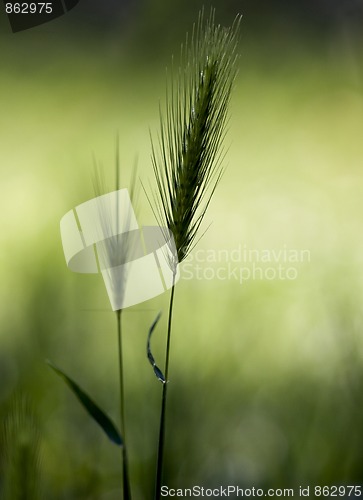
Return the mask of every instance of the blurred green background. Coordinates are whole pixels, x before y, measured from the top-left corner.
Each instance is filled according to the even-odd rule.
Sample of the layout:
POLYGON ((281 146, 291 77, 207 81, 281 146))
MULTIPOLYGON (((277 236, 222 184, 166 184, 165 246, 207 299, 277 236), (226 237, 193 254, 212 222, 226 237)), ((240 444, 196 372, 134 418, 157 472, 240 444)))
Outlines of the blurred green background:
MULTIPOLYGON (((176 487, 229 485, 288 488, 301 485, 360 484, 363 478, 363 389, 362 290, 363 286, 362 187, 362 38, 363 3, 359 0, 338 1, 266 2, 214 1, 218 21, 230 25, 237 13, 243 14, 240 44, 240 69, 233 98, 227 140, 226 171, 207 214, 205 228, 212 222, 187 265, 195 273, 196 257, 224 250, 229 255, 238 248, 275 251, 283 249, 309 250, 310 259, 295 264, 297 279, 249 279, 240 284, 237 279, 208 279, 229 264, 222 260, 199 263, 204 279, 182 279, 177 285, 170 375, 165 484, 176 487)), ((165 99, 165 69, 197 17, 202 2, 160 0, 139 2, 83 1, 69 14, 37 28, 12 35, 5 13, 0 14, 0 170, 1 174, 0 365, 0 418, 6 419, 13 396, 21 393, 29 399, 37 416, 40 435, 42 481, 45 499, 109 499, 120 498, 120 455, 88 417, 68 389, 43 363, 49 358, 77 380, 117 422, 118 403, 116 323, 100 276, 72 274, 65 265, 59 233, 59 220, 69 209, 94 196, 92 185, 93 154, 102 164, 112 190, 116 133, 120 138, 123 185, 128 185, 135 159, 143 184, 153 185, 149 131, 158 131, 158 104, 165 99)), ((124 312, 124 335, 128 439, 135 500, 152 498, 161 387, 153 375, 145 355, 146 331, 159 310, 164 312, 153 342, 154 355, 161 365, 164 350, 168 298, 166 294, 124 312)), ((139 222, 153 225, 154 220, 144 192, 140 189, 139 222)), ((251 269, 253 262, 240 259, 232 266, 251 269)), ((4 483, 6 467, 3 460, 0 472, 0 489, 4 483)))

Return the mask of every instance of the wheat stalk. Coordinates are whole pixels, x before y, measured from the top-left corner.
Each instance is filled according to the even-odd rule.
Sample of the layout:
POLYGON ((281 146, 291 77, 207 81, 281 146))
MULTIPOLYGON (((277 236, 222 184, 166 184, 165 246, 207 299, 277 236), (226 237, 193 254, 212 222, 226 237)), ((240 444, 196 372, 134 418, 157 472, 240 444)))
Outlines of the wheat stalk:
MULTIPOLYGON (((152 143, 152 163, 158 191, 154 195, 154 212, 161 226, 166 226, 173 234, 179 263, 183 261, 195 244, 197 235, 209 204, 223 172, 224 149, 223 145, 228 117, 228 108, 237 71, 237 43, 240 19, 238 15, 230 28, 224 28, 215 24, 215 12, 212 8, 209 18, 205 21, 203 10, 200 14, 197 25, 193 29, 191 39, 187 38, 185 44, 182 48, 181 65, 177 73, 177 81, 173 79, 167 90, 165 116, 160 108, 160 130, 158 144, 152 143)), ((164 452, 166 405, 167 399, 172 318, 174 298, 176 266, 170 300, 165 363, 165 382, 163 386, 158 448, 155 493, 155 500, 160 499, 161 492, 164 452)))

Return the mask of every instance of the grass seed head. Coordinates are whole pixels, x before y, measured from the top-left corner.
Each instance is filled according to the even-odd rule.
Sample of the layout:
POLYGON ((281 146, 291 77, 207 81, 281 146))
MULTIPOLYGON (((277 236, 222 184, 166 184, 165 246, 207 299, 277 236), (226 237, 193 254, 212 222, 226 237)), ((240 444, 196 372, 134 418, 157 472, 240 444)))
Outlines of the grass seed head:
POLYGON ((181 64, 176 76, 168 86, 165 113, 160 110, 160 132, 158 146, 152 145, 152 162, 157 185, 157 193, 155 197, 155 212, 160 225, 166 225, 173 233, 179 263, 185 258, 192 247, 212 196, 222 174, 222 162, 224 154, 223 144, 228 116, 228 107, 237 70, 237 42, 240 20, 240 15, 229 29, 215 24, 215 14, 212 8, 209 18, 205 21, 203 12, 200 13, 198 23, 194 26, 190 41, 187 35, 186 43, 182 47, 181 64))

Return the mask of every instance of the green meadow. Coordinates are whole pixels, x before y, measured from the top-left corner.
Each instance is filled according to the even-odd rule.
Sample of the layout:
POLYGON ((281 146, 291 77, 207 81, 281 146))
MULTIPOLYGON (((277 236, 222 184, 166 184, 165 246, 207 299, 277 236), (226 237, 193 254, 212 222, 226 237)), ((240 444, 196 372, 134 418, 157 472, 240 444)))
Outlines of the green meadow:
MULTIPOLYGON (((176 290, 170 372, 164 484, 175 487, 234 485, 267 488, 359 484, 363 476, 363 341, 362 112, 361 53, 338 38, 329 44, 291 37, 291 46, 267 48, 265 39, 244 38, 242 22, 239 71, 233 96, 226 140, 225 172, 205 217, 203 235, 183 266, 176 290)), ((41 28, 16 35, 1 35, 0 124, 1 225, 0 230, 0 419, 8 419, 13 397, 20 394, 30 402, 37 420, 33 431, 39 433, 40 478, 46 500, 120 499, 120 454, 85 413, 67 387, 51 371, 44 361, 48 358, 74 378, 118 422, 118 407, 116 322, 100 275, 75 274, 66 268, 58 223, 68 210, 93 197, 93 157, 103 167, 108 184, 113 191, 116 135, 120 137, 121 185, 127 188, 134 165, 147 193, 155 190, 151 160, 150 132, 157 138, 159 105, 165 98, 165 69, 178 45, 165 46, 156 60, 137 51, 133 56, 115 37, 61 39, 60 34, 41 28)), ((152 497, 161 390, 145 355, 148 328, 160 310, 163 314, 152 340, 154 357, 161 365, 164 354, 169 292, 124 311, 124 337, 126 413, 131 475, 135 500, 152 497)), ((155 225, 155 219, 140 181, 138 215, 139 224, 155 225)), ((6 483, 7 466, 4 458, 0 471, 0 487, 6 483)), ((1 438, 3 450, 10 444, 1 438)))

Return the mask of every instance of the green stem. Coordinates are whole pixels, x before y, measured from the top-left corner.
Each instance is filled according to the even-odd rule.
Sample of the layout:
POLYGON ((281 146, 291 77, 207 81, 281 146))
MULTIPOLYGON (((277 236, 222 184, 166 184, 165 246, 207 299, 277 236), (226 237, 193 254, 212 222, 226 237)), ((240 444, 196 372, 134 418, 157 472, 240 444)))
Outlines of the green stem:
POLYGON ((165 367, 165 383, 163 384, 162 399, 158 447, 157 466, 156 475, 155 496, 155 500, 159 500, 161 498, 162 476, 163 468, 164 452, 165 430, 165 424, 166 408, 167 396, 168 380, 169 366, 170 344, 173 307, 175 288, 175 273, 173 279, 173 284, 171 290, 169 309, 167 340, 166 352, 165 367))
POLYGON ((124 401, 123 366, 122 342, 121 325, 121 310, 116 310, 117 322, 118 344, 119 368, 119 377, 120 399, 120 412, 121 430, 121 434, 123 441, 122 452, 123 474, 123 500, 131 500, 131 493, 129 477, 128 464, 127 452, 126 443, 125 424, 124 401))

